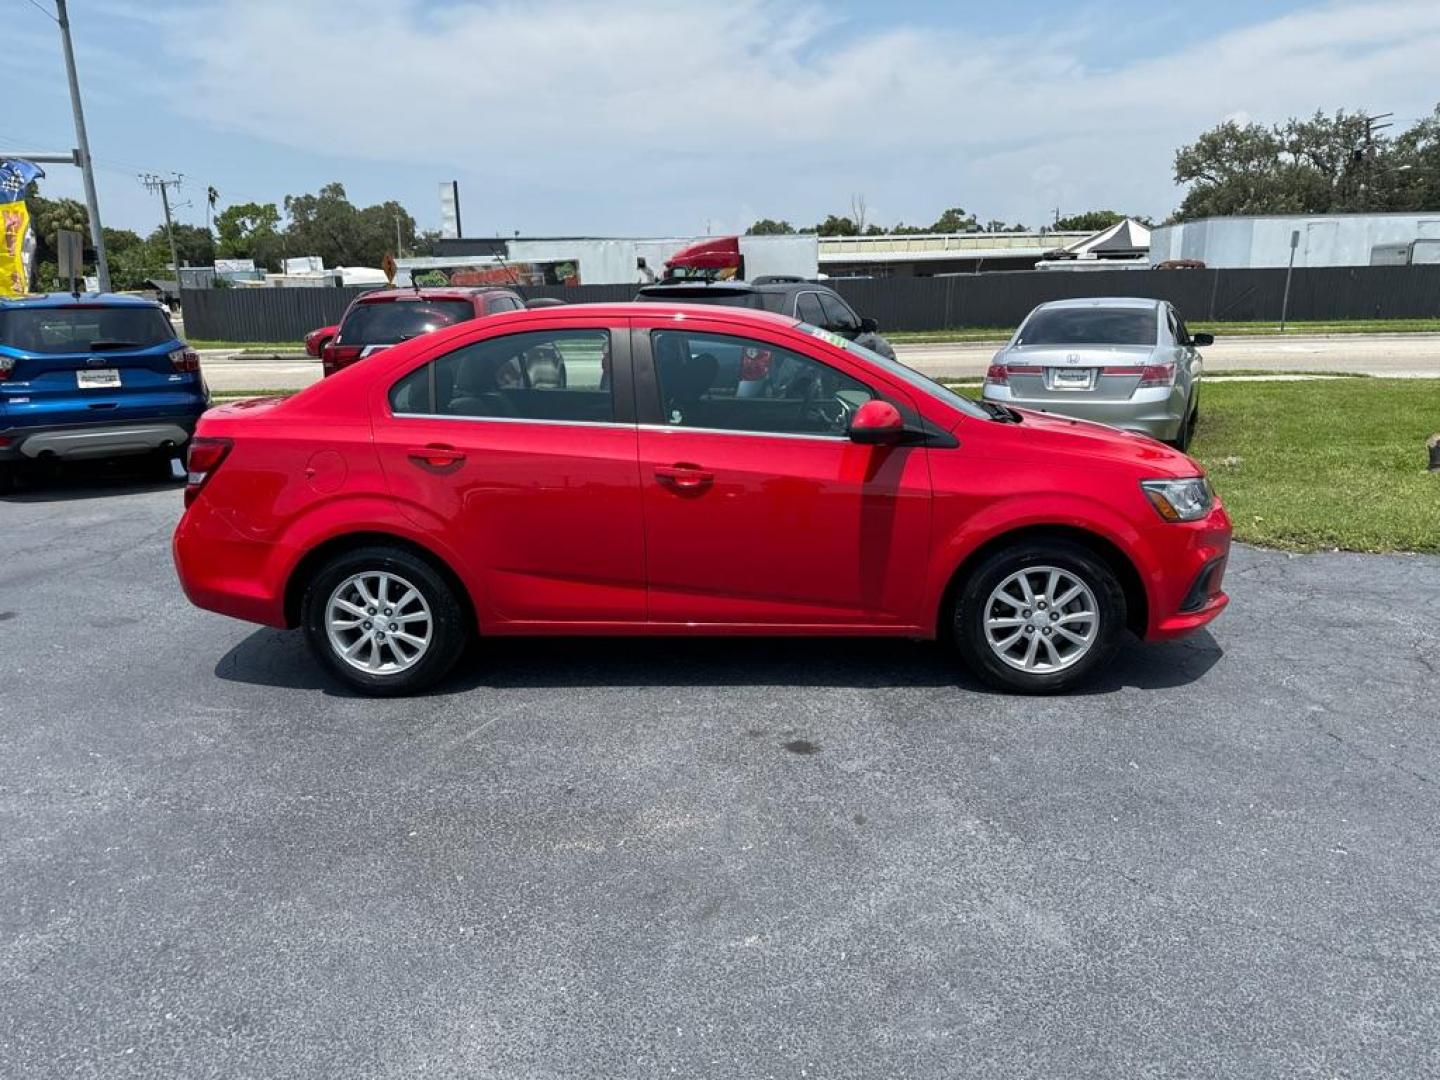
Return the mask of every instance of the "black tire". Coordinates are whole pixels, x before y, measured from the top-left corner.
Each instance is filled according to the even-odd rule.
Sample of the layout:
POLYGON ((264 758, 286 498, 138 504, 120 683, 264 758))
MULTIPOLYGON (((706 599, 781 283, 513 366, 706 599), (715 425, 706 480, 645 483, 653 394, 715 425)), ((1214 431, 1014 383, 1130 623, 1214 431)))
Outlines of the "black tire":
POLYGON ((1198 419, 1198 402, 1194 402, 1188 411, 1186 418, 1180 426, 1175 439, 1169 441, 1168 445, 1183 452, 1187 452, 1193 438, 1198 419))
POLYGON ((308 643, 316 658, 346 684, 371 696, 401 696, 415 693, 437 683, 451 671, 472 636, 466 609, 450 583, 430 562, 400 547, 368 546, 340 553, 323 564, 311 577, 303 596, 301 617, 308 643), (326 622, 326 609, 335 590, 354 575, 384 573, 403 579, 419 593, 430 613, 431 637, 425 651, 411 666, 399 670, 373 673, 361 670, 342 658, 332 645, 326 622))
POLYGON ((1082 682, 1111 662, 1126 626, 1126 603, 1123 589, 1110 565, 1086 547, 1069 541, 1041 539, 1021 542, 987 557, 955 591, 951 619, 955 643, 965 663, 980 679, 997 688, 1024 693, 1041 694, 1061 692, 1082 682), (993 592, 1010 576, 1029 567, 1053 567, 1086 584, 1095 601, 1097 624, 1089 649, 1067 666, 1054 671, 1021 670, 1005 662, 989 644, 985 631, 987 605, 993 592))

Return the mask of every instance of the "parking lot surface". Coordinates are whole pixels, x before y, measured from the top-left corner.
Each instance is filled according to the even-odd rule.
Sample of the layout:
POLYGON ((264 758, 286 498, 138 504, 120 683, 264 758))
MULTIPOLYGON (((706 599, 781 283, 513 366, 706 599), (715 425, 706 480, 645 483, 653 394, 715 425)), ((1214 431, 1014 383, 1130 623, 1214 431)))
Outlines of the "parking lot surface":
POLYGON ((870 642, 541 640, 487 644, 441 692, 412 701, 351 698, 312 665, 297 634, 258 629, 190 608, 177 587, 166 547, 181 504, 174 485, 91 475, 0 500, 0 1075, 7 1077, 863 1077, 1434 1076, 1440 1042, 1440 558, 1287 555, 1238 547, 1228 577, 1234 605, 1206 634, 1172 646, 1133 646, 1088 694, 1028 700, 982 691, 934 645, 870 642))

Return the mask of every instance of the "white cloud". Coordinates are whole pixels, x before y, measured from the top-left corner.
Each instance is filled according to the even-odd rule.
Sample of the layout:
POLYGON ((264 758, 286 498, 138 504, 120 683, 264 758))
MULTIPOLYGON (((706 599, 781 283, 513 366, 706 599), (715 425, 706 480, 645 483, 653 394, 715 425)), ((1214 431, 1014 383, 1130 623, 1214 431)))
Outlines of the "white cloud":
POLYGON ((1164 215, 1179 199, 1168 174, 1175 147, 1228 116, 1274 120, 1320 108, 1367 107, 1413 116, 1430 111, 1424 78, 1440 51, 1440 4, 1423 0, 1331 5, 1254 24, 1207 41, 1157 35, 1149 56, 1110 56, 1092 66, 1044 36, 985 37, 906 24, 900 5, 891 31, 861 35, 813 6, 758 0, 713 4, 603 4, 564 0, 423 5, 413 0, 350 0, 343 18, 319 0, 200 3, 151 16, 177 61, 173 106, 192 119, 309 151, 362 158, 446 176, 457 170, 523 205, 533 228, 674 229, 755 212, 809 220, 847 205, 850 192, 865 191, 875 220, 927 220, 956 202, 983 215, 1038 222, 1058 203, 1069 211, 1102 204, 1164 215))

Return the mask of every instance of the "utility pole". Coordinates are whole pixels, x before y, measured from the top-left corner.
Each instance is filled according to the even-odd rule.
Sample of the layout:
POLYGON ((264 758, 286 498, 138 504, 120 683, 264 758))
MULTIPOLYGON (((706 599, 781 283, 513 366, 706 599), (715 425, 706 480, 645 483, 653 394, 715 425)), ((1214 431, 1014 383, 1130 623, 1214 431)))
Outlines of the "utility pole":
POLYGON ((178 289, 180 276, 180 264, 174 239, 168 191, 169 187, 179 188, 183 178, 180 174, 175 174, 173 179, 167 180, 155 174, 144 174, 139 178, 150 193, 158 192, 162 201, 167 236, 178 289))
POLYGON ((401 238, 401 215, 397 212, 394 216, 396 240, 395 248, 397 258, 401 258, 404 256, 401 238))
POLYGON ((1394 116, 1393 112, 1364 117, 1365 127, 1365 141, 1362 160, 1361 209, 1367 209, 1369 204, 1369 196, 1373 174, 1375 152, 1374 137, 1377 132, 1393 126, 1393 122, 1378 123, 1381 121, 1389 121, 1394 116))
POLYGON ((101 292, 110 292, 111 282, 100 216, 92 162, 85 125, 67 12, 67 0, 55 0, 64 56, 67 72, 78 150, 83 176, 92 243, 96 256, 98 285, 101 292))

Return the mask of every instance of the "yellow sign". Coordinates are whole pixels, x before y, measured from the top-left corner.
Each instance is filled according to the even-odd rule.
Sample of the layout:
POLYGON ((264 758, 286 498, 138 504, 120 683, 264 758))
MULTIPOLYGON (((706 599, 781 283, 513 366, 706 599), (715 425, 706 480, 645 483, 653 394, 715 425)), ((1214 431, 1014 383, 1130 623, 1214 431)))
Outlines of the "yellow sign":
POLYGON ((34 241, 30 234, 28 211, 24 200, 28 185, 44 175, 43 170, 29 160, 0 158, 0 296, 24 294, 28 292, 30 267, 34 252, 34 241))
POLYGON ((0 296, 18 296, 29 292, 29 255, 27 241, 29 237, 29 217, 26 205, 23 200, 0 204, 0 242, 0 296))

